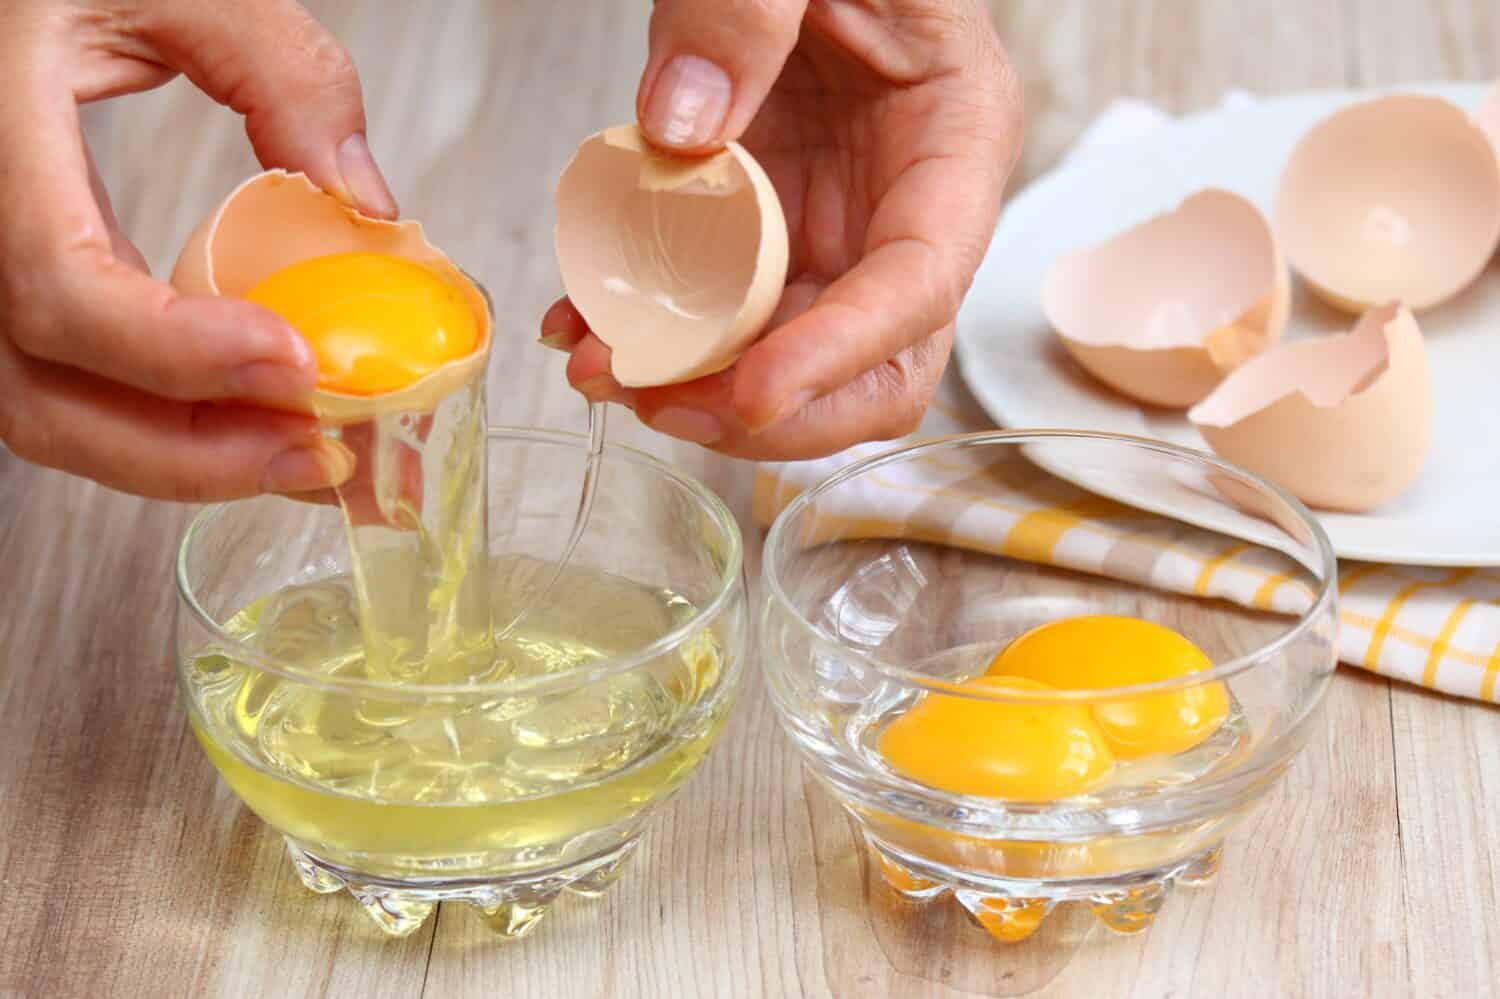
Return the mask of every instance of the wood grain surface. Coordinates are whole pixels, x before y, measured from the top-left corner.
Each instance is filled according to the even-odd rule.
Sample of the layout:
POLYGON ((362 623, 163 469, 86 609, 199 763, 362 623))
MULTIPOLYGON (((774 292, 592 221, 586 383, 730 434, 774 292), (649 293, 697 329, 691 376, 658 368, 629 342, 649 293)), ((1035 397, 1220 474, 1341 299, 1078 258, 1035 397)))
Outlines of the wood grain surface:
MULTIPOLYGON (((170 559, 191 510, 127 497, 21 463, 0 449, 0 996, 965 996, 1019 981, 1025 960, 975 946, 960 920, 914 944, 904 920, 870 890, 840 813, 805 780, 752 671, 734 722, 708 763, 654 827, 636 866, 601 902, 565 904, 525 942, 500 944, 468 910, 445 909, 410 939, 387 941, 346 897, 311 895, 296 880, 279 841, 229 795, 189 735, 172 676, 170 559)), ((1130 938, 1095 936, 1041 994, 1061 996, 1493 996, 1500 959, 1500 715, 1346 670, 1333 683, 1323 728, 1283 782, 1232 841, 1222 875, 1211 887, 1174 897, 1149 932, 1130 938)), ((406 209, 493 291, 499 319, 490 416, 496 422, 582 427, 584 407, 564 382, 561 358, 535 345, 537 317, 560 291, 551 252, 550 186, 580 137, 631 115, 650 4, 617 0, 445 0, 394 4, 328 0, 310 5, 354 52, 364 76, 373 143, 406 209)), ((994 0, 994 16, 1027 85, 1029 139, 1022 175, 1044 171, 1103 105, 1120 94, 1148 98, 1178 112, 1210 105, 1236 85, 1258 92, 1492 76, 1500 72, 1500 15, 1490 0, 994 0)), ((161 274, 196 220, 255 164, 238 121, 179 80, 159 91, 88 108, 87 130, 123 223, 161 274)), ((754 578, 761 531, 748 518, 751 467, 660 440, 621 415, 614 436, 667 456, 715 487, 743 517, 754 578)))

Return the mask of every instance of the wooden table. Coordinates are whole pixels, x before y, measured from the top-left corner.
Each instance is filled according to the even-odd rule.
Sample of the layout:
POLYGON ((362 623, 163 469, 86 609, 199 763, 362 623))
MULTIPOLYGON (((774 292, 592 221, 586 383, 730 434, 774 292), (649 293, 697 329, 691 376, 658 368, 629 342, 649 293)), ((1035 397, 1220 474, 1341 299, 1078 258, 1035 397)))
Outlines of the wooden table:
MULTIPOLYGON (((933 942, 927 953, 893 944, 852 880, 848 832, 824 797, 807 787, 754 674, 724 742, 650 835, 635 868, 600 904, 565 904, 522 944, 499 944, 467 910, 443 911, 409 939, 387 941, 347 898, 312 896, 295 880, 280 842, 226 792, 188 732, 171 676, 169 559, 191 510, 126 497, 21 464, 0 449, 0 958, 0 994, 32 996, 257 995, 453 996, 714 995, 956 996, 1004 982, 1006 956, 933 942)), ((1500 721, 1494 712, 1344 670, 1328 698, 1326 727, 1233 844, 1214 887, 1173 897, 1152 930, 1133 939, 1097 936, 1048 988, 1049 995, 1130 996, 1493 995, 1500 956, 1500 721)), ((614 0, 487 0, 391 4, 342 1, 313 5, 358 57, 366 85, 373 141, 405 206, 494 291, 500 322, 492 419, 581 426, 583 407, 563 382, 561 358, 534 345, 537 316, 560 290, 552 258, 549 189, 577 140, 598 126, 629 119, 649 3, 614 0)), ((1126 93, 1184 110, 1213 103, 1231 85, 1263 92, 1448 78, 1485 79, 1500 70, 1500 19, 1491 0, 995 0, 997 22, 1024 75, 1030 108, 1026 176, 1046 168, 1106 101, 1126 93)), ((89 110, 88 128, 123 221, 161 273, 195 221, 239 178, 256 169, 237 121, 183 83, 89 110)), ((724 494, 742 514, 753 557, 762 533, 747 519, 750 467, 665 443, 622 417, 617 437, 669 455, 724 494)))

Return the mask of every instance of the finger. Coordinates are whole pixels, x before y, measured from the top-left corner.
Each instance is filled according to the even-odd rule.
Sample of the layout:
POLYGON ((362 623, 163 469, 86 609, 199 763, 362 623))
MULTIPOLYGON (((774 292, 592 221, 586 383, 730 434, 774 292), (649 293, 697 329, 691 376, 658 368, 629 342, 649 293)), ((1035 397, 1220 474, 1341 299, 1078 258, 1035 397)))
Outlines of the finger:
POLYGON ((94 198, 94 187, 72 97, 38 80, 23 78, 0 95, 0 216, 8 221, 0 233, 0 335, 32 358, 88 371, 147 392, 178 400, 235 399, 260 402, 296 410, 304 409, 316 382, 316 359, 304 340, 274 314, 245 302, 215 298, 187 299, 117 256, 108 215, 94 198))
POLYGON ((180 70, 208 95, 244 115, 248 135, 262 164, 306 173, 320 187, 371 216, 395 218, 399 208, 368 146, 361 83, 353 60, 335 38, 294 0, 224 3, 178 0, 150 6, 142 30, 170 66, 180 70))
POLYGON ((881 199, 867 230, 865 252, 857 264, 824 289, 809 309, 752 345, 737 363, 736 408, 739 420, 753 430, 771 426, 952 323, 991 239, 1011 158, 996 154, 983 134, 964 129, 953 132, 949 149, 905 165, 881 199))
POLYGON ((782 70, 797 41, 809 0, 657 0, 651 16, 648 62, 637 95, 637 113, 642 129, 653 142, 679 152, 707 152, 739 137, 753 119, 782 70))
POLYGON ((921 422, 944 370, 953 339, 950 326, 879 365, 771 427, 755 433, 736 423, 732 398, 733 375, 727 374, 682 385, 642 391, 635 403, 639 420, 656 430, 703 445, 729 456, 755 460, 804 460, 824 457, 861 442, 897 439, 914 431, 921 422))
POLYGON ((300 492, 328 487, 346 479, 354 464, 346 449, 324 437, 311 417, 240 406, 163 400, 90 375, 48 364, 26 361, 11 351, 0 357, 0 436, 22 459, 91 478, 108 487, 153 498, 195 502, 227 500, 268 492, 300 492))
POLYGON ((588 324, 566 296, 554 303, 544 315, 541 324, 541 335, 538 341, 544 346, 569 353, 589 332, 588 324))
POLYGON ((566 372, 570 384, 591 402, 612 402, 632 406, 640 390, 628 389, 620 385, 611 373, 611 350, 590 332, 572 350, 566 372))

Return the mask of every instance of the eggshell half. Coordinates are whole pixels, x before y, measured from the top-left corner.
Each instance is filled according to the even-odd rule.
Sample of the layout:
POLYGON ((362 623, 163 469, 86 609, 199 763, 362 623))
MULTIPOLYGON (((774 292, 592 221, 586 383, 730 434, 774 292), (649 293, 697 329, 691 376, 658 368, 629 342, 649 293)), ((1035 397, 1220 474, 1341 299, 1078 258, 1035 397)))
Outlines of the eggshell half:
POLYGON ((410 220, 394 222, 367 217, 321 190, 304 175, 275 169, 247 179, 195 228, 180 254, 170 281, 182 294, 242 297, 269 274, 304 259, 341 252, 374 252, 405 258, 432 268, 460 288, 479 317, 480 341, 473 354, 448 363, 398 391, 372 396, 353 395, 318 389, 313 400, 314 410, 321 423, 337 425, 366 421, 382 413, 430 411, 455 390, 483 374, 492 338, 491 310, 481 288, 426 239, 421 224, 410 220))
POLYGON ((1298 142, 1284 168, 1275 202, 1274 221, 1293 266, 1325 301, 1352 313, 1397 300, 1418 311, 1443 303, 1470 284, 1484 269, 1500 243, 1500 168, 1494 147, 1475 119, 1444 99, 1399 94, 1354 105, 1321 121, 1298 142))
POLYGON ((556 191, 556 252, 566 292, 596 335, 612 349, 612 375, 624 386, 675 384, 727 368, 761 333, 784 292, 788 262, 788 234, 780 203, 768 177, 749 153, 735 143, 706 158, 686 159, 663 154, 651 148, 635 125, 609 129, 586 140, 561 176, 556 191))
POLYGON ((1330 510, 1365 512, 1393 499, 1406 490, 1419 475, 1431 443, 1433 412, 1432 383, 1422 334, 1409 309, 1390 304, 1367 313, 1349 334, 1291 342, 1266 353, 1232 372, 1214 392, 1187 413, 1211 448, 1224 458, 1277 483, 1308 504, 1330 510))
POLYGON ((1043 309, 1070 355, 1093 375, 1120 392, 1150 404, 1176 408, 1191 406, 1208 394, 1226 373, 1281 338, 1290 306, 1290 274, 1268 223, 1253 203, 1229 191, 1208 188, 1187 198, 1178 208, 1133 227, 1105 243, 1062 256, 1049 268, 1043 291, 1043 309))

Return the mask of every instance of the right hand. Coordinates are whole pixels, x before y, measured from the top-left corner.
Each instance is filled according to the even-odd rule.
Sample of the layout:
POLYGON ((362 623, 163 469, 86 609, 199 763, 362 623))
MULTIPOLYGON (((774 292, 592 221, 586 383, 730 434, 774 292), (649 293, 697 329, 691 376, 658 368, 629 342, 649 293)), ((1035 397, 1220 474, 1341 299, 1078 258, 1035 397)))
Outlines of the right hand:
POLYGON ((93 479, 115 489, 165 499, 205 502, 269 492, 298 493, 338 485, 353 472, 350 452, 325 439, 307 410, 317 377, 315 357, 303 339, 273 313, 238 299, 185 297, 150 276, 144 258, 121 232, 79 127, 79 104, 156 87, 182 72, 209 96, 245 115, 248 134, 262 165, 304 172, 319 186, 370 215, 393 219, 398 209, 366 144, 360 81, 347 52, 294 0, 8 0, 0 11, 0 354, 0 439, 19 457, 93 479))

